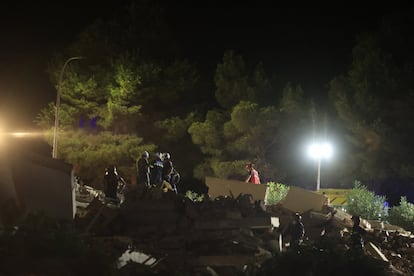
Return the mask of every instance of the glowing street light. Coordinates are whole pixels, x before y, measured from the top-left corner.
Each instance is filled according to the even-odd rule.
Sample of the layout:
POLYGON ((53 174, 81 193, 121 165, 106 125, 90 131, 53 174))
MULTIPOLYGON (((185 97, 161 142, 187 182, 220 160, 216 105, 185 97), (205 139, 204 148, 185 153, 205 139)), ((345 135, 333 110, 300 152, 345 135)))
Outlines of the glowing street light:
POLYGON ((77 56, 67 59, 63 66, 61 71, 57 89, 57 96, 56 100, 55 113, 54 132, 53 141, 52 158, 56 159, 57 157, 57 147, 58 137, 59 117, 60 101, 62 80, 64 71, 68 63, 72 61, 73 60, 83 59, 85 57, 78 56, 77 56))
POLYGON ((332 146, 328 143, 315 143, 317 144, 312 144, 309 148, 309 155, 313 158, 317 160, 318 164, 317 182, 316 191, 320 191, 320 176, 321 160, 322 158, 329 159, 332 155, 333 151, 332 146))

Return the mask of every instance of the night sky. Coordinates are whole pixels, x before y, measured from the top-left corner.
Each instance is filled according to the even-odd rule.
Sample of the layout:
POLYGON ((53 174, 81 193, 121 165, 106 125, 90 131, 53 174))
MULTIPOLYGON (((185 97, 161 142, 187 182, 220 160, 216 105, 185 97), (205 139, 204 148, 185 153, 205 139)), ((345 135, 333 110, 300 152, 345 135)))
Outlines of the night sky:
MULTIPOLYGON (((393 1, 393 6, 387 3, 365 7, 349 1, 322 5, 305 5, 291 1, 289 5, 279 6, 277 1, 267 2, 262 1, 223 3, 211 1, 165 1, 167 23, 174 29, 181 44, 189 59, 197 64, 202 72, 213 77, 215 66, 221 61, 224 51, 230 49, 243 56, 248 64, 254 66, 261 60, 268 74, 275 74, 283 81, 290 81, 303 87, 308 94, 323 95, 327 90, 327 82, 340 73, 345 71, 351 60, 351 52, 356 34, 376 29, 385 15, 408 7, 393 1)), ((98 18, 107 18, 113 10, 126 1, 104 1, 99 2, 83 1, 57 1, 45 4, 37 1, 8 3, 2 2, 0 6, 0 123, 12 131, 27 129, 33 127, 32 121, 40 109, 55 98, 56 91, 49 81, 46 71, 47 64, 54 52, 58 51, 73 40, 83 27, 91 23, 98 18)))

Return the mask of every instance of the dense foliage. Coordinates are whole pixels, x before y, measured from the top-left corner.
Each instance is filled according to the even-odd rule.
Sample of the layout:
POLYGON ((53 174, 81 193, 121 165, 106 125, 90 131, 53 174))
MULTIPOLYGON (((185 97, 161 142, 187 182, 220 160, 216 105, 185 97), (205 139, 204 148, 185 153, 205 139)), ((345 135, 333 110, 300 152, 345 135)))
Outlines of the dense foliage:
POLYGON ((268 205, 274 205, 278 203, 285 198, 289 190, 289 186, 288 186, 281 183, 269 182, 265 185, 267 185, 267 187, 265 199, 265 204, 268 205))
POLYGON ((204 196, 203 194, 199 194, 190 190, 188 190, 185 195, 185 197, 194 202, 202 202, 204 200, 204 196))
POLYGON ((414 204, 407 202, 407 201, 406 197, 402 197, 399 206, 394 206, 390 209, 389 214, 389 222, 392 224, 400 226, 409 231, 414 232, 414 204))
MULTIPOLYGON (((142 150, 170 152, 176 166, 184 178, 194 177, 202 181, 206 175, 243 180, 247 174, 243 166, 248 162, 254 162, 263 183, 273 180, 309 188, 315 176, 315 164, 304 160, 304 144, 307 140, 336 139, 335 160, 323 164, 323 185, 348 187, 354 179, 361 179, 366 183, 380 185, 392 179, 394 184, 402 181, 412 188, 414 176, 413 148, 409 146, 414 136, 413 112, 414 108, 414 59, 410 52, 412 41, 409 27, 412 21, 402 24, 404 18, 387 20, 378 32, 360 35, 356 40, 349 69, 333 79, 329 84, 329 98, 323 105, 298 83, 282 83, 275 77, 269 78, 261 61, 254 67, 233 50, 224 52, 222 60, 217 63, 213 78, 205 79, 208 75, 187 59, 164 14, 156 3, 144 1, 126 6, 115 12, 113 18, 105 21, 97 21, 85 28, 74 41, 50 62, 49 73, 52 81, 61 92, 61 102, 58 156, 81 167, 81 175, 96 182, 97 175, 110 163, 116 163, 127 174, 133 174, 135 160, 142 150), (70 62, 66 68, 60 84, 59 77, 67 57, 80 56, 87 58, 70 62)), ((53 127, 54 106, 52 103, 38 115, 37 122, 40 127, 51 134, 53 127)), ((408 202, 414 200, 407 195, 408 202)), ((52 142, 51 135, 46 138, 52 142)))
POLYGON ((371 219, 375 220, 379 219, 382 220, 386 219, 387 211, 385 207, 385 203, 386 197, 377 195, 373 192, 368 190, 366 186, 362 185, 360 181, 355 181, 354 187, 347 195, 347 212, 353 215, 358 215, 366 219, 371 219))

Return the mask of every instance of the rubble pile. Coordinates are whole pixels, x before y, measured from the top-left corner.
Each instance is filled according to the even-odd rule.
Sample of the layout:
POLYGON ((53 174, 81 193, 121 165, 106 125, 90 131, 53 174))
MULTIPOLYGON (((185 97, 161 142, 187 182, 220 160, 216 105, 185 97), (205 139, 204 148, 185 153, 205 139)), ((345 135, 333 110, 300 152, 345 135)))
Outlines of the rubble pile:
MULTIPOLYGON (((414 235, 398 226, 387 224, 380 221, 362 219, 361 224, 366 231, 364 238, 365 244, 364 251, 365 255, 385 263, 387 271, 387 275, 413 275, 414 261, 414 235)), ((338 209, 326 208, 319 212, 311 210, 304 213, 302 215, 306 231, 306 239, 305 244, 310 245, 316 245, 323 248, 323 243, 327 242, 334 246, 335 250, 345 252, 349 251, 351 242, 350 232, 352 227, 351 215, 338 209)), ((281 221, 287 220, 286 215, 289 211, 285 210, 280 206, 274 206, 272 211, 274 215, 282 215, 281 221)))
MULTIPOLYGON (((154 189, 142 199, 132 194, 126 196, 125 201, 119 208, 103 204, 96 196, 82 212, 82 217, 78 218, 79 225, 84 228, 85 232, 98 238, 104 238, 118 246, 124 255, 123 265, 119 265, 119 270, 127 275, 137 273, 154 273, 178 271, 199 275, 268 275, 269 270, 283 270, 278 263, 282 258, 296 258, 286 245, 288 240, 284 235, 284 230, 291 220, 294 212, 280 205, 264 206, 262 201, 255 201, 250 194, 241 194, 237 197, 223 196, 200 202, 194 202, 184 197, 173 194, 166 194, 154 189)), ((412 275, 414 260, 414 237, 402 228, 373 221, 362 220, 362 225, 367 231, 365 239, 365 264, 377 267, 383 266, 386 275, 412 275), (377 263, 370 264, 371 259, 377 263)), ((302 213, 306 234, 302 251, 295 254, 303 261, 303 255, 308 253, 318 257, 321 251, 345 254, 349 249, 349 232, 351 228, 351 216, 340 210, 327 208, 319 211, 309 210, 302 213)), ((325 262, 333 266, 332 254, 327 254, 325 262)), ((349 266, 355 266, 355 262, 349 266)))
POLYGON ((152 256, 160 261, 153 265, 153 271, 173 269, 177 271, 195 272, 206 271, 207 267, 211 270, 233 270, 237 272, 245 271, 249 266, 253 266, 272 256, 272 251, 267 242, 270 238, 269 232, 273 229, 271 222, 271 215, 265 211, 265 207, 252 200, 251 195, 241 195, 237 198, 221 197, 210 201, 194 202, 186 198, 173 195, 173 197, 156 199, 150 198, 135 200, 127 198, 120 208, 110 208, 103 204, 97 199, 93 200, 87 208, 87 214, 81 219, 88 232, 97 236, 118 236, 128 237, 128 247, 152 256))

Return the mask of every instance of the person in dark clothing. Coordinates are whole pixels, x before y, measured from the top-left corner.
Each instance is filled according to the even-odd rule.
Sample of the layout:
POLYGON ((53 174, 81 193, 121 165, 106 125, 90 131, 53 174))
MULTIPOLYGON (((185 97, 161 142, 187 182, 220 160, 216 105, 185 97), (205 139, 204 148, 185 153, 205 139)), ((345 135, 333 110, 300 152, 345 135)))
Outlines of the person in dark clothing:
POLYGON ((106 172, 104 176, 105 197, 111 200, 118 201, 118 194, 117 196, 118 189, 118 185, 121 181, 124 185, 126 183, 125 182, 118 174, 115 166, 111 165, 106 170, 106 172))
POLYGON ((163 162, 161 153, 156 153, 156 158, 152 164, 150 173, 151 183, 154 187, 162 184, 163 178, 163 162))
POLYGON ((173 164, 171 160, 171 157, 169 153, 164 153, 163 158, 164 156, 163 163, 164 161, 163 172, 163 185, 164 185, 170 188, 168 189, 176 193, 178 193, 177 189, 177 185, 180 179, 180 177, 178 173, 173 166, 173 164))
POLYGON ((150 170, 149 157, 149 153, 146 151, 144 151, 141 157, 137 161, 136 165, 137 169, 137 184, 140 189, 144 187, 148 187, 150 184, 150 170))
POLYGON ((163 156, 163 173, 162 171, 163 176, 163 180, 167 181, 167 182, 171 183, 171 176, 173 172, 173 165, 171 159, 170 159, 171 157, 169 153, 165 153, 163 156))
POLYGON ((171 185, 175 188, 175 192, 178 193, 179 191, 179 187, 178 183, 180 182, 180 175, 176 169, 174 167, 173 170, 171 174, 170 181, 171 185))
POLYGON ((356 251, 362 251, 364 247, 364 236, 366 232, 366 230, 361 227, 360 224, 360 216, 356 215, 353 215, 351 219, 353 223, 353 225, 351 235, 351 250, 356 251))
POLYGON ((295 213, 293 221, 290 223, 288 227, 286 232, 290 237, 290 248, 295 249, 304 242, 303 241, 303 240, 305 232, 304 226, 302 222, 302 218, 300 214, 299 213, 295 213))

